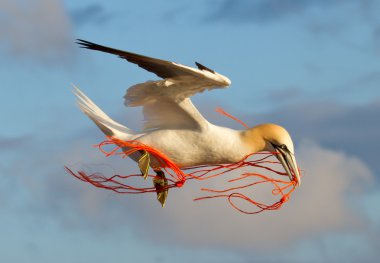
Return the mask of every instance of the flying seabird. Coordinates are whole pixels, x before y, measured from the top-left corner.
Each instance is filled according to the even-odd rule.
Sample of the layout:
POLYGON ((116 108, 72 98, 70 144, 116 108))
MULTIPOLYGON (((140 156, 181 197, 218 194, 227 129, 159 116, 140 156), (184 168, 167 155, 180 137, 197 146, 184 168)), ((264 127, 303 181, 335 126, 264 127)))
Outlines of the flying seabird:
MULTIPOLYGON (((263 151, 273 152, 281 163, 290 179, 300 184, 300 177, 294 153, 294 148, 292 140, 285 128, 275 124, 261 124, 245 130, 236 130, 215 125, 206 120, 192 103, 190 97, 197 93, 218 88, 226 88, 232 83, 228 78, 201 64, 196 61, 197 68, 189 67, 173 62, 145 56, 100 45, 84 40, 78 39, 77 43, 83 48, 100 51, 116 55, 140 67, 157 75, 162 80, 149 81, 129 87, 124 97, 126 106, 143 106, 144 126, 142 132, 135 132, 123 125, 114 121, 90 100, 85 94, 75 87, 74 92, 77 96, 80 109, 97 125, 104 134, 124 141, 135 140, 161 151, 180 168, 202 165, 225 164, 238 162, 250 154, 263 151)), ((137 153, 130 157, 139 163, 140 170, 145 165, 146 170, 151 166, 160 178, 166 178, 160 167, 160 163, 153 159, 146 163, 145 153, 137 153)))

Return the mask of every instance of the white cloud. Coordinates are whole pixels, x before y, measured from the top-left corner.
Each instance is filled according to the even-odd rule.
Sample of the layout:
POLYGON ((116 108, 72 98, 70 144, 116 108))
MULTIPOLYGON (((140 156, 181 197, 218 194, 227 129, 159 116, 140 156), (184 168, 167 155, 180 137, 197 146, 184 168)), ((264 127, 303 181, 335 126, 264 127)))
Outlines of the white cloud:
MULTIPOLYGON (((315 144, 308 142, 303 142, 297 153, 300 165, 306 171, 301 187, 296 190, 291 199, 280 211, 268 212, 253 216, 242 215, 229 207, 228 203, 223 200, 202 201, 194 203, 190 200, 195 196, 197 190, 193 187, 185 187, 170 195, 166 210, 161 212, 152 206, 145 209, 157 210, 155 218, 147 217, 141 219, 146 222, 148 236, 152 238, 165 236, 173 242, 208 247, 226 247, 245 250, 260 249, 268 250, 274 247, 282 247, 308 237, 322 235, 328 232, 333 232, 359 227, 361 222, 359 213, 350 202, 349 194, 360 196, 360 190, 366 188, 372 176, 365 164, 356 158, 347 156, 343 153, 324 149, 315 144)), ((157 205, 153 200, 153 205, 157 205)))
POLYGON ((0 44, 4 44, 6 48, 10 51, 12 55, 30 57, 44 62, 48 62, 60 60, 64 60, 70 53, 70 48, 72 40, 72 36, 70 20, 60 0, 2 0, 0 3, 0 44))

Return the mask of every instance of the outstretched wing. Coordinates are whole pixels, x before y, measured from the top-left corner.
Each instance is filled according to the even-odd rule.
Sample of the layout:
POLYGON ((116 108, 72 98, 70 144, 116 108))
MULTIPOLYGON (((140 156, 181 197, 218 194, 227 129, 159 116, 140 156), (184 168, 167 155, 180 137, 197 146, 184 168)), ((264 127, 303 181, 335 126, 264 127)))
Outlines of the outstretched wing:
POLYGON ((216 88, 228 87, 231 83, 228 78, 201 64, 196 62, 198 68, 194 68, 168 61, 149 57, 100 45, 84 40, 78 39, 77 42, 81 47, 104 52, 116 55, 132 63, 136 64, 142 68, 155 74, 164 79, 157 81, 150 81, 132 86, 127 91, 125 98, 125 104, 128 106, 143 106, 145 121, 144 129, 155 129, 197 129, 201 128, 208 123, 191 102, 190 97, 197 93, 216 88))
POLYGON ((209 81, 213 81, 215 86, 223 87, 227 86, 231 83, 229 79, 204 66, 197 62, 196 61, 197 69, 172 62, 168 61, 145 56, 104 46, 93 43, 85 40, 77 39, 77 43, 83 48, 100 51, 112 54, 117 55, 121 58, 125 59, 130 62, 136 64, 142 68, 153 73, 162 78, 171 78, 179 76, 185 76, 192 75, 200 77, 205 77, 209 81))

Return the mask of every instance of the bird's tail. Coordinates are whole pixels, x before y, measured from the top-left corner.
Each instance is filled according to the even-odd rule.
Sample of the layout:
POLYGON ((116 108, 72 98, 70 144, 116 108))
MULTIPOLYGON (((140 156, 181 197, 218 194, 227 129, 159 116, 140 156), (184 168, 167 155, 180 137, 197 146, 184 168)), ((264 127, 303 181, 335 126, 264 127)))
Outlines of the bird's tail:
POLYGON ((77 97, 78 101, 78 105, 82 112, 86 114, 100 129, 102 132, 108 136, 112 136, 117 138, 121 140, 132 140, 137 135, 133 131, 126 127, 113 120, 107 115, 93 102, 82 92, 75 86, 73 84, 73 92, 77 97))

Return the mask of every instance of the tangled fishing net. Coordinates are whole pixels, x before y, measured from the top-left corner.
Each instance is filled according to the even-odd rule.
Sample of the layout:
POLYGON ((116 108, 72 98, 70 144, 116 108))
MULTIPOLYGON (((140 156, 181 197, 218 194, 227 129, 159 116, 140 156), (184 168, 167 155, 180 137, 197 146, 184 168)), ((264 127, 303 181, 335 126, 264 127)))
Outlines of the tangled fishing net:
MULTIPOLYGON (((135 153, 147 152, 151 157, 158 161, 160 167, 168 177, 167 182, 163 187, 159 188, 154 186, 148 187, 139 187, 131 183, 133 178, 137 178, 144 177, 142 173, 125 175, 115 174, 111 176, 107 176, 101 173, 91 173, 89 174, 82 170, 76 172, 68 167, 65 167, 68 172, 79 180, 89 183, 96 187, 113 191, 122 194, 131 194, 158 193, 171 188, 181 188, 188 181, 194 180, 201 181, 210 180, 225 177, 226 183, 231 186, 223 189, 205 188, 200 189, 206 194, 193 200, 196 201, 211 199, 226 199, 232 207, 241 212, 247 214, 256 214, 268 210, 277 210, 281 208, 283 204, 289 201, 290 197, 297 185, 297 181, 294 180, 290 181, 285 171, 281 171, 281 165, 273 156, 278 153, 266 152, 261 152, 248 155, 238 162, 230 164, 206 165, 196 166, 192 167, 180 168, 164 154, 158 150, 135 140, 127 141, 123 141, 113 137, 107 137, 106 140, 95 146, 106 156, 118 156, 125 158, 135 153), (258 201, 250 195, 255 187, 264 184, 270 184, 272 189, 271 194, 276 197, 274 201, 266 202, 262 201, 258 201), (253 207, 249 211, 247 207, 253 207), (264 171, 267 175, 263 175, 264 171)), ((247 127, 243 122, 230 115, 219 108, 216 111, 237 121, 247 127)), ((159 177, 155 174, 146 173, 145 177, 149 177, 154 180, 159 177)))

